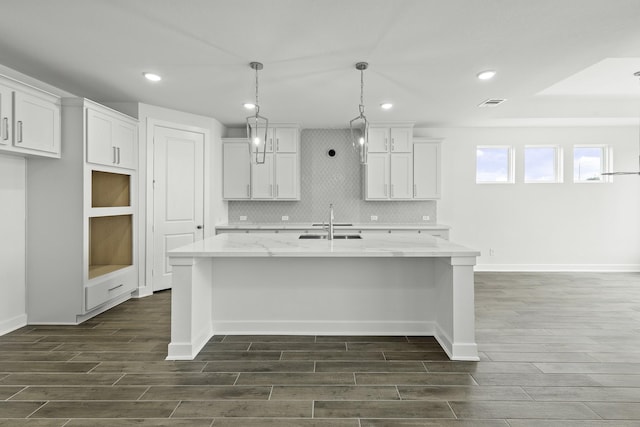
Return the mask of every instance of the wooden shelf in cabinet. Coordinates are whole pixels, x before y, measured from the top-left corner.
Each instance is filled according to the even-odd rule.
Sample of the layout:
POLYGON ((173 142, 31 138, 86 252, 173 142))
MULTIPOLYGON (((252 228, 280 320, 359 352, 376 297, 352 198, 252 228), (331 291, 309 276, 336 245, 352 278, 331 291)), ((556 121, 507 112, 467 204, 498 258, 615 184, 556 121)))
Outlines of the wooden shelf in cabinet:
POLYGON ((89 219, 89 254, 88 277, 90 279, 133 265, 133 244, 132 236, 133 222, 132 215, 116 215, 112 216, 93 217, 89 219))

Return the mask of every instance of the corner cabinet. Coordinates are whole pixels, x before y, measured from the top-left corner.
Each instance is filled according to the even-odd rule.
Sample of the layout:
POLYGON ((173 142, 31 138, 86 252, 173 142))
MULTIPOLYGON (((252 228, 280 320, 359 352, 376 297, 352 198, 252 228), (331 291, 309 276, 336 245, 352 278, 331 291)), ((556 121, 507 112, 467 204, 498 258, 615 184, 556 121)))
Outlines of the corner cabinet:
POLYGON ((0 76, 0 152, 25 156, 35 156, 55 158, 61 158, 61 127, 60 98, 54 95, 5 77, 0 76))
POLYGON ((27 267, 27 310, 29 323, 79 323, 130 298, 138 286, 137 245, 137 166, 136 157, 138 133, 138 121, 87 99, 65 98, 62 102, 62 134, 66 151, 59 161, 53 162, 35 158, 30 160, 27 170, 28 226, 27 251, 29 261, 27 267), (95 153, 110 151, 110 157, 96 160, 95 153), (104 149, 108 143, 111 150, 104 149), (123 139, 126 145, 119 145, 123 139))
MULTIPOLYGON (((269 128, 267 134, 265 159, 264 163, 256 163, 256 151, 249 152, 249 144, 247 138, 223 138, 223 197, 227 200, 262 200, 275 201, 300 199, 300 144, 299 129, 297 125, 283 125, 274 125, 269 128)), ((262 160, 262 151, 257 156, 262 160)))

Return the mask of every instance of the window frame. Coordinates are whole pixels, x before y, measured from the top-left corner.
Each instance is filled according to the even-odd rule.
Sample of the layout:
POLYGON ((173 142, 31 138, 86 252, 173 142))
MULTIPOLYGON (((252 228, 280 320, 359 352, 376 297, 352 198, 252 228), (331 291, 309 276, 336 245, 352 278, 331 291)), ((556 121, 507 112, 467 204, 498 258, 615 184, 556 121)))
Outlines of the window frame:
POLYGON ((576 175, 575 171, 576 169, 575 156, 576 148, 597 148, 601 149, 602 155, 600 165, 601 173, 606 173, 611 171, 611 163, 612 159, 611 146, 604 144, 574 144, 572 148, 572 182, 575 184, 596 184, 611 183, 611 177, 606 175, 600 175, 601 179, 597 180, 576 180, 576 175))
POLYGON ((554 184, 563 183, 563 155, 562 146, 546 144, 544 145, 525 145, 523 149, 523 183, 528 184, 554 184), (537 149, 535 148, 546 149, 554 149, 554 179, 549 181, 537 180, 527 180, 526 166, 527 162, 526 159, 527 153, 527 149, 537 149))
POLYGON ((476 145, 475 155, 475 184, 515 184, 515 150, 513 146, 509 145, 476 145), (478 156, 477 154, 479 149, 507 149, 507 181, 478 181, 478 156))

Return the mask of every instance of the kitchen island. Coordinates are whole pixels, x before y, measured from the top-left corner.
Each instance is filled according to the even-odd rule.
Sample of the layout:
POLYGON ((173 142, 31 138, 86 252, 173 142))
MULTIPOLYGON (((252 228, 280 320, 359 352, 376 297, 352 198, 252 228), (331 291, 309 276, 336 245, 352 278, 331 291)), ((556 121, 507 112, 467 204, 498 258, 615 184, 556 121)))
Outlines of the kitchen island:
POLYGON ((298 234, 265 233, 261 234, 220 234, 168 252, 173 271, 171 314, 171 341, 168 347, 168 360, 192 360, 214 334, 247 335, 267 334, 324 335, 375 335, 434 336, 452 360, 478 360, 475 338, 473 267, 479 252, 433 236, 381 234, 351 239, 299 239, 298 234))

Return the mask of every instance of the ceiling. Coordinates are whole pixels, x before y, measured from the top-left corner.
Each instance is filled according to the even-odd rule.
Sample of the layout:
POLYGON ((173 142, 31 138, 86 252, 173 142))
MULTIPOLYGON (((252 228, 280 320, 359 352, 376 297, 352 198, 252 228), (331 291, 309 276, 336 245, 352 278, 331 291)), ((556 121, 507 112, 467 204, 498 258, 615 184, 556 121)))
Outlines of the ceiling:
POLYGON ((2 0, 0 18, 0 64, 80 96, 103 102, 141 102, 213 117, 228 126, 241 126, 249 113, 241 104, 254 99, 255 75, 248 62, 259 61, 265 65, 259 76, 261 113, 274 122, 296 122, 307 128, 344 128, 358 113, 360 74, 354 67, 359 60, 370 64, 364 75, 366 114, 371 121, 413 121, 418 126, 491 126, 567 124, 624 124, 640 115, 640 82, 632 74, 640 69, 640 0, 376 0, 2 0), (477 108, 487 98, 507 98, 506 102, 495 108, 477 108), (492 81, 479 81, 475 75, 486 68, 499 71, 492 81), (154 84, 142 78, 143 71, 157 72, 164 80, 154 84), (383 112, 378 106, 384 101, 393 102, 395 108, 383 112))

